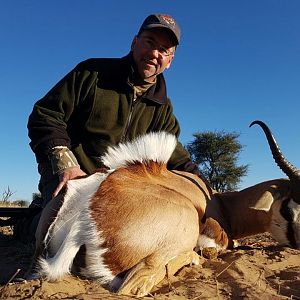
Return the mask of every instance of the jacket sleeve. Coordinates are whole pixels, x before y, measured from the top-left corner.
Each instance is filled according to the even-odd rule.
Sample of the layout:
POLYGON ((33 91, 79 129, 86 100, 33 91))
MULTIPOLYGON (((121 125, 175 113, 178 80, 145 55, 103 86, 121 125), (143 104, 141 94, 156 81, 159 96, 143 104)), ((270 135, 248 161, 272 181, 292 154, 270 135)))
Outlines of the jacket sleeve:
MULTIPOLYGON (((171 169, 179 170, 188 172, 193 173, 198 175, 199 173, 198 167, 191 160, 190 155, 180 142, 178 141, 175 149, 168 163, 168 168, 171 169)), ((178 140, 180 133, 180 125, 173 112, 173 108, 171 102, 169 101, 166 111, 164 115, 164 120, 160 129, 175 135, 178 140)))
POLYGON ((72 116, 77 105, 85 95, 87 90, 86 82, 88 81, 85 79, 91 75, 87 72, 81 71, 80 63, 77 67, 68 74, 59 82, 41 99, 35 103, 33 110, 29 117, 27 128, 28 128, 28 134, 31 141, 30 146, 35 153, 38 162, 45 161, 51 149, 56 146, 65 146, 69 148, 71 142, 68 133, 68 122, 72 116))

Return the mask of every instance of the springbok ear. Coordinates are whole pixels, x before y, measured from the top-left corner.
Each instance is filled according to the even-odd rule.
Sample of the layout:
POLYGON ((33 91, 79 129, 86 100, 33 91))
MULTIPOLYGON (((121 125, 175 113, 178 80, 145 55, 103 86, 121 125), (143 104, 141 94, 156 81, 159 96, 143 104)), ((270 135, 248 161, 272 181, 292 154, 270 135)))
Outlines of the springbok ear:
POLYGON ((257 199, 254 198, 251 202, 250 205, 250 209, 259 210, 263 210, 267 212, 269 211, 275 199, 274 195, 271 192, 267 191, 266 191, 257 199))
MULTIPOLYGON (((287 181, 279 181, 275 183, 265 187, 265 183, 263 183, 254 187, 251 192, 253 196, 249 195, 251 200, 250 201, 249 206, 251 209, 269 211, 274 201, 276 201, 282 199, 285 195, 289 195, 290 191, 289 184, 285 184, 289 182, 287 181)), ((267 185, 269 184, 266 181, 267 185)))

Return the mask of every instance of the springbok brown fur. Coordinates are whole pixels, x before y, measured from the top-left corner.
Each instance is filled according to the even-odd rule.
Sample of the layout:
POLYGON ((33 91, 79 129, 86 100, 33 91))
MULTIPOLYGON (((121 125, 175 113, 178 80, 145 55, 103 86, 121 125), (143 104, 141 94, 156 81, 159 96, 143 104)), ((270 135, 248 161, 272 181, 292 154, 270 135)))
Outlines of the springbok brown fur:
POLYGON ((111 290, 122 294, 144 296, 168 274, 173 274, 186 264, 199 264, 199 258, 195 250, 213 246, 219 250, 226 249, 234 239, 257 233, 269 231, 280 243, 299 248, 300 205, 293 200, 290 179, 280 179, 267 181, 238 192, 218 193, 214 191, 198 176, 185 172, 167 170, 166 165, 176 145, 175 136, 162 132, 149 134, 130 143, 109 149, 102 161, 111 169, 106 173, 96 173, 88 177, 69 181, 65 192, 50 202, 43 211, 36 235, 36 275, 52 280, 61 279, 66 273, 74 272, 108 285, 111 290))

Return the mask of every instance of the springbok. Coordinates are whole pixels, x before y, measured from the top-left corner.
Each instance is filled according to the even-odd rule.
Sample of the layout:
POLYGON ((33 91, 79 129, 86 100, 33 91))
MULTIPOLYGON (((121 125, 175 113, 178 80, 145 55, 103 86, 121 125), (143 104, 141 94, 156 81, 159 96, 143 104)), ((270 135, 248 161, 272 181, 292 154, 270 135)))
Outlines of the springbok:
POLYGON ((85 178, 69 181, 64 192, 48 204, 42 214, 36 235, 36 259, 35 274, 50 280, 57 280, 70 272, 79 273, 87 278, 96 279, 102 284, 107 284, 110 290, 122 294, 144 296, 168 274, 173 274, 186 264, 199 264, 199 257, 195 250, 213 246, 219 250, 226 249, 232 240, 254 234, 268 231, 282 244, 300 249, 300 222, 299 171, 286 161, 267 126, 262 121, 256 121, 249 125, 259 124, 264 130, 275 160, 289 179, 279 179, 263 182, 238 192, 217 193, 196 175, 180 171, 170 171, 165 168, 177 142, 174 136, 164 133, 151 133, 129 143, 108 149, 103 161, 110 170, 106 173, 98 172, 85 178))

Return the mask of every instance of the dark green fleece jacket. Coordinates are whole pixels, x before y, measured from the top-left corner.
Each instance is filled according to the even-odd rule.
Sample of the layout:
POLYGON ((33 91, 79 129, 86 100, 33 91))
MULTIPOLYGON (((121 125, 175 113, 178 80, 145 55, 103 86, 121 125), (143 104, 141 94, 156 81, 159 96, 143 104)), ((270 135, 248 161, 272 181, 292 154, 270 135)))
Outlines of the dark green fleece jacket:
MULTIPOLYGON (((35 153, 38 163, 48 161, 48 156, 52 148, 56 146, 66 146, 73 151, 82 169, 89 174, 94 172, 96 168, 102 167, 101 158, 108 146, 116 145, 120 142, 132 139, 143 134, 154 131, 165 131, 173 134, 178 137, 180 130, 178 122, 174 116, 171 101, 167 98, 165 81, 162 74, 158 75, 156 83, 148 89, 144 95, 133 101, 133 88, 129 80, 133 74, 132 55, 130 54, 122 58, 104 58, 90 59, 81 63, 61 80, 47 95, 36 103, 29 118, 28 124, 29 136, 31 140, 30 146, 35 153)), ((197 168, 190 160, 189 154, 179 142, 169 162, 168 168, 195 172, 197 168)))

